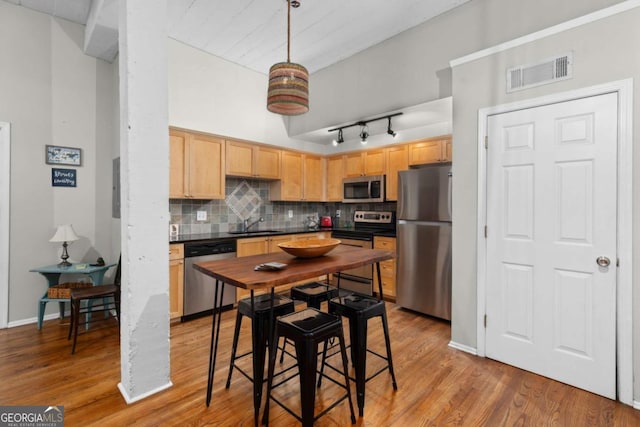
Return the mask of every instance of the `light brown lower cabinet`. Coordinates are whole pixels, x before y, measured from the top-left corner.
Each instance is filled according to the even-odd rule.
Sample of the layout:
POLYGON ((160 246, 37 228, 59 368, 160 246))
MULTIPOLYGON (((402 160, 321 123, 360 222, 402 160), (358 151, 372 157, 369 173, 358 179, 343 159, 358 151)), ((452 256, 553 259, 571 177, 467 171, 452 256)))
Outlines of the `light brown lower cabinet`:
MULTIPOLYGON (((396 295, 396 258, 386 261, 380 262, 380 269, 382 284, 383 294, 386 299, 391 299, 395 301, 396 295)), ((374 249, 382 249, 396 252, 396 237, 390 237, 374 236, 374 249)), ((377 275, 374 271, 374 291, 378 291, 378 284, 377 275)))
POLYGON ((175 319, 180 318, 183 314, 184 275, 184 244, 170 244, 169 261, 169 305, 170 319, 175 319))

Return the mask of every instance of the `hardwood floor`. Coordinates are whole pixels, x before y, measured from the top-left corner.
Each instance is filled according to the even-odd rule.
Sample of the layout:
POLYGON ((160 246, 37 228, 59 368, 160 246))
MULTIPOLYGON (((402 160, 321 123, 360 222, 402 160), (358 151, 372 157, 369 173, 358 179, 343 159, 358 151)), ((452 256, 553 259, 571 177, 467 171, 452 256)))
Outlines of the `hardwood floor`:
MULTIPOLYGON (((235 312, 224 312, 212 405, 208 409, 205 405, 206 378, 210 330, 210 317, 173 325, 171 329, 171 388, 134 404, 126 405, 117 388, 120 377, 120 359, 115 322, 106 327, 79 334, 76 355, 70 355, 71 342, 66 340, 68 319, 47 321, 39 332, 34 324, 0 331, 0 405, 64 405, 66 425, 140 426, 253 426, 252 385, 236 371, 229 389, 225 389, 235 312)), ((506 365, 449 348, 450 328, 448 323, 412 313, 388 304, 394 363, 399 389, 394 393, 388 373, 384 373, 367 383, 364 417, 357 418, 357 426, 624 426, 640 425, 640 411, 619 403, 506 365)), ((343 402, 318 421, 317 426, 350 426, 347 404, 343 402)), ((270 419, 273 426, 299 425, 294 418, 272 402, 270 419)), ((369 339, 372 346, 385 353, 380 324, 375 321, 371 324, 369 339)), ((319 408, 338 393, 326 380, 319 392, 319 408)), ((290 386, 279 388, 280 392, 297 401, 297 389, 292 380, 290 386)), ((248 320, 243 325, 241 344, 248 349, 250 332, 248 320)), ((372 357, 367 370, 376 368, 372 357)))

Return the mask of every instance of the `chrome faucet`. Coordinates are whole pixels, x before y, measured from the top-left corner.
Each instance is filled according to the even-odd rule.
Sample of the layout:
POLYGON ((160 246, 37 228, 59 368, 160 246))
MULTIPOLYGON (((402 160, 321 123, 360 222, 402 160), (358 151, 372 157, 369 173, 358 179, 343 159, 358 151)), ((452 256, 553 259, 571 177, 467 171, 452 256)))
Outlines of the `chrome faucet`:
POLYGON ((248 232, 251 227, 260 222, 264 222, 264 218, 262 217, 260 217, 260 218, 251 223, 249 222, 250 218, 245 219, 243 222, 243 230, 244 232, 248 232))

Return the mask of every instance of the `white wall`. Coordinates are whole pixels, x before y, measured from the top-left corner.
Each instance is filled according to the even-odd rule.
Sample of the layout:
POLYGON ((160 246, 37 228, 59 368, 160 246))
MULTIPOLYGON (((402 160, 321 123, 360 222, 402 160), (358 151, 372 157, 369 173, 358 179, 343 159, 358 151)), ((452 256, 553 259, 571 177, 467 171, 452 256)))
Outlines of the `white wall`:
POLYGON ((168 43, 169 65, 169 125, 179 127, 304 150, 314 151, 318 150, 317 144, 292 139, 287 136, 285 125, 287 118, 270 112, 266 109, 266 100, 268 81, 267 76, 205 53, 169 38, 168 43))
POLYGON ((289 134, 293 136, 329 126, 352 121, 409 106, 423 103, 451 95, 451 71, 449 65, 450 60, 515 38, 619 2, 619 0, 593 0, 571 1, 543 0, 473 0, 446 13, 367 50, 310 75, 310 112, 290 119, 289 134))
MULTIPOLYGON (((286 117, 269 112, 266 108, 266 103, 268 80, 267 76, 205 53, 169 38, 169 125, 195 130, 321 154, 330 154, 363 149, 358 141, 353 140, 336 147, 319 144, 288 136, 287 131, 287 122, 298 118, 286 117)), ((403 130, 394 142, 399 143, 415 139, 451 133, 451 126, 450 122, 429 123, 416 128, 403 130)), ((367 146, 371 148, 390 144, 390 139, 385 133, 381 135, 373 135, 369 138, 367 146)), ((338 118, 345 119, 339 107, 336 112, 336 120, 331 126, 339 124, 338 118)), ((314 89, 310 93, 322 92, 322 89, 314 89)), ((311 106, 312 110, 318 110, 318 106, 311 106)), ((413 106, 404 103, 403 107, 413 106)), ((350 106, 345 102, 344 107, 350 106)))
POLYGON ((10 230, 9 226, 10 206, 10 174, 11 170, 10 165, 11 147, 10 124, 6 122, 0 122, 0 224, 0 328, 6 328, 8 324, 8 294, 9 290, 8 286, 9 274, 9 240, 10 230))
MULTIPOLYGON (((453 308, 452 341, 472 347, 476 346, 476 264, 477 160, 478 109, 525 99, 582 88, 628 78, 634 78, 634 111, 638 111, 640 99, 640 57, 635 50, 636 43, 629 42, 640 40, 640 7, 631 11, 549 37, 526 45, 455 67, 453 71, 454 125, 453 133, 454 183, 453 293, 454 304, 453 308), (570 51, 574 52, 574 75, 572 79, 510 94, 505 92, 505 69, 516 65, 533 63, 570 51)), ((633 191, 634 223, 633 247, 640 248, 640 230, 638 216, 640 205, 640 189, 636 185, 633 191)), ((640 331, 634 328, 634 372, 640 372, 640 331)), ((633 169, 634 183, 640 178, 640 150, 634 150, 633 169)), ((638 286, 638 274, 640 270, 640 251, 636 250, 634 262, 634 289, 638 286)), ((634 299, 634 319, 640 311, 640 299, 637 293, 634 299)), ((640 116, 635 113, 633 128, 640 129, 640 116)), ((636 383, 634 396, 640 396, 640 388, 636 383)), ((635 141, 637 146, 638 139, 636 131, 635 141)))
MULTIPOLYGON (((14 324, 36 318, 37 302, 47 288, 44 278, 27 271, 31 268, 58 262, 59 244, 48 243, 58 224, 72 223, 81 240, 70 245, 69 252, 72 259, 94 261, 98 255, 110 261, 111 243, 109 226, 110 208, 105 213, 102 208, 110 202, 110 175, 105 175, 104 164, 111 161, 97 145, 112 138, 107 129, 111 119, 105 111, 103 100, 110 98, 114 88, 102 79, 113 72, 112 66, 82 53, 83 27, 5 2, 0 2, 0 51, 3 56, 0 72, 0 119, 12 124, 11 193, 11 214, 9 323, 14 324), (45 164, 45 144, 79 147, 83 150, 82 166, 76 168, 78 186, 74 188, 51 187, 51 166, 45 164)), ((50 304, 47 313, 55 313, 58 305, 50 304)))

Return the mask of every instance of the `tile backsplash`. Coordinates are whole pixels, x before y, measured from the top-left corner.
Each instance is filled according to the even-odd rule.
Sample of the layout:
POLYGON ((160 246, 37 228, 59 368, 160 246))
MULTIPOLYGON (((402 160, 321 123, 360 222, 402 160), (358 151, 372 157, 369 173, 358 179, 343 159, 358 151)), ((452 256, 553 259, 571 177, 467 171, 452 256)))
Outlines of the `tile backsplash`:
POLYGON ((370 204, 344 204, 336 202, 285 202, 269 200, 269 182, 255 179, 234 178, 226 177, 226 192, 227 196, 225 200, 208 200, 170 199, 171 224, 180 224, 180 234, 198 234, 224 232, 239 230, 244 219, 255 220, 263 216, 264 222, 258 225, 262 229, 280 229, 306 227, 308 223, 308 217, 328 215, 335 217, 337 208, 341 210, 341 217, 334 226, 347 227, 352 226, 353 212, 357 210, 395 211, 397 204, 393 202, 370 204), (206 220, 197 220, 197 211, 206 211, 206 220), (293 217, 289 219, 288 212, 293 212, 293 217))

